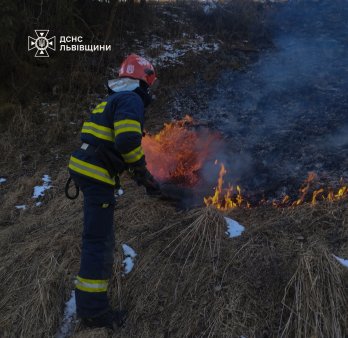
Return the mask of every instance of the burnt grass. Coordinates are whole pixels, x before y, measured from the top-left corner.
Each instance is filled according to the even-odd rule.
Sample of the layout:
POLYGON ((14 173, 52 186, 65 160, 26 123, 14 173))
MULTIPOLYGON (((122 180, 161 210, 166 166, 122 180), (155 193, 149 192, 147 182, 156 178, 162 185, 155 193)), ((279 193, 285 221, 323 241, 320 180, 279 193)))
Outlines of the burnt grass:
POLYGON ((268 19, 267 25, 273 36, 273 48, 268 48, 257 52, 239 53, 233 48, 223 50, 219 60, 247 60, 241 68, 232 70, 224 65, 214 80, 206 82, 206 74, 197 75, 194 86, 178 89, 172 99, 171 113, 173 117, 179 118, 188 113, 197 119, 205 122, 212 128, 220 131, 225 139, 225 146, 216 156, 226 164, 230 181, 234 184, 240 184, 253 200, 278 198, 284 195, 297 196, 298 190, 310 171, 317 172, 319 179, 317 186, 323 185, 335 187, 341 178, 348 180, 348 99, 347 95, 348 47, 347 43, 348 29, 346 23, 348 16, 348 6, 346 2, 338 1, 310 1, 283 4, 277 6, 277 14, 268 19))
MULTIPOLYGON (((146 128, 155 133, 171 118, 180 118, 188 114, 201 121, 209 128, 219 130, 225 139, 225 145, 215 156, 225 163, 228 173, 225 181, 240 185, 250 200, 281 198, 285 193, 296 198, 298 190, 310 171, 316 172, 321 180, 315 188, 325 185, 336 187, 341 177, 347 180, 348 174, 347 169, 348 100, 346 93, 348 88, 347 71, 347 3, 340 1, 299 1, 265 6, 262 10, 248 6, 248 13, 240 17, 240 22, 245 22, 249 15, 263 23, 262 30, 260 24, 249 31, 244 30, 243 25, 229 18, 232 9, 215 11, 209 19, 213 26, 201 25, 207 18, 202 11, 189 7, 185 9, 165 5, 152 13, 162 24, 155 27, 148 27, 140 42, 147 46, 146 40, 154 33, 160 35, 163 42, 180 36, 186 29, 192 34, 207 34, 220 42, 220 49, 214 53, 189 53, 181 59, 179 64, 158 68, 161 81, 157 102, 148 110, 146 128), (174 21, 170 23, 173 31, 167 32, 162 12, 168 10, 185 17, 184 23, 174 21), (269 13, 265 20, 257 17, 269 13), (228 26, 233 21, 234 27, 228 26), (255 35, 255 30, 262 32, 255 35)), ((4 177, 10 182, 19 178, 49 171, 54 177, 67 163, 69 155, 80 143, 79 134, 81 126, 96 102, 104 97, 105 89, 100 85, 97 90, 91 87, 83 94, 69 101, 69 92, 50 99, 35 97, 32 103, 21 106, 9 105, 10 122, 3 125, 0 148, 4 155, 1 162, 4 177)), ((117 45, 119 54, 111 56, 106 61, 121 59, 121 54, 137 47, 130 31, 129 37, 117 45)), ((202 194, 206 196, 216 183, 216 171, 202 194)), ((5 196, 11 185, 1 185, 1 198, 5 196)), ((85 83, 102 83, 102 79, 90 82, 86 76, 85 83)), ((82 83, 76 78, 70 78, 71 83, 82 83)))
MULTIPOLYGON (((149 197, 127 177, 124 182, 125 195, 118 200, 115 212, 117 256, 114 276, 110 286, 113 306, 130 309, 126 327, 114 333, 116 337, 137 337, 178 336, 218 336, 275 337, 284 332, 284 337, 307 336, 329 337, 346 335, 346 272, 330 254, 348 257, 347 234, 347 200, 281 209, 266 205, 258 208, 230 210, 227 214, 247 228, 240 238, 230 239, 225 236, 225 228, 216 226, 216 216, 222 220, 222 214, 208 208, 179 212, 170 203, 149 197), (128 243, 138 254, 134 271, 126 278, 121 277, 123 255, 121 243, 128 243), (293 331, 280 331, 285 328, 318 327, 320 333, 328 317, 332 330, 341 329, 342 335, 329 333, 301 335, 293 331), (301 305, 293 302, 296 288, 288 283, 292 275, 307 287, 308 293, 299 298, 301 305), (287 320, 298 307, 309 313, 314 321, 302 322, 301 316, 287 327, 287 320), (307 259, 317 285, 314 289, 305 269, 296 270, 307 259), (328 285, 332 285, 339 302, 333 302, 328 285), (341 314, 339 326, 335 320, 337 312, 341 314), (284 316, 280 318, 280 312, 286 305, 284 316), (176 247, 178 238, 186 239, 176 247), (210 248, 219 248, 221 255, 215 251, 210 248), (330 284, 339 272, 335 283, 330 284)), ((302 2, 276 5, 267 23, 269 30, 273 32, 273 47, 262 42, 239 39, 224 40, 221 49, 214 55, 187 55, 182 64, 160 70, 162 82, 157 101, 148 112, 147 128, 152 132, 159 130, 164 122, 188 114, 203 121, 203 125, 219 130, 225 138, 225 145, 217 156, 226 163, 231 183, 238 183, 256 200, 263 195, 270 198, 286 193, 297 195, 297 191, 309 171, 314 170, 326 184, 336 185, 341 176, 347 177, 347 90, 346 2, 338 1, 302 2)), ((0 144, 2 153, 1 168, 8 181, 0 186, 0 267, 0 337, 28 337, 54 336, 62 321, 65 305, 71 294, 79 264, 82 224, 82 196, 73 202, 64 198, 64 186, 67 176, 66 168, 70 152, 80 145, 79 134, 83 121, 97 102, 104 97, 104 91, 91 89, 71 103, 47 101, 36 97, 34 102, 8 110, 13 118, 8 128, 4 127, 0 144), (41 183, 43 173, 52 176, 52 186, 43 199, 43 206, 36 209, 32 195, 33 187, 41 183), (18 211, 14 205, 28 203, 28 211, 18 211)), ((85 330, 77 325, 70 333, 75 337, 111 337, 107 331, 85 330)), ((70 82, 77 83, 76 78, 67 76, 70 82)), ((217 183, 214 173, 211 184, 217 183)))

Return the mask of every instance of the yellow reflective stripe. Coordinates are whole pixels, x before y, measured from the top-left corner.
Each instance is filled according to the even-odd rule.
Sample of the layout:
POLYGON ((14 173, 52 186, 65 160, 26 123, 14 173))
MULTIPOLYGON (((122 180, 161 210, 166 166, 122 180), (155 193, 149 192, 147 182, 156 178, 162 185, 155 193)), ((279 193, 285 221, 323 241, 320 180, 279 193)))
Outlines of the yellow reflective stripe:
POLYGON ((144 155, 141 145, 130 152, 125 154, 121 154, 123 158, 126 163, 132 163, 137 161, 141 159, 144 155))
POLYGON ((93 109, 92 114, 98 113, 102 113, 103 112, 106 105, 107 105, 107 101, 103 101, 102 103, 98 104, 94 110, 93 109))
POLYGON ((128 125, 130 126, 122 128, 118 127, 117 130, 115 127, 115 136, 116 136, 123 133, 128 132, 135 132, 141 134, 142 134, 141 129, 128 125))
POLYGON ((95 107, 97 108, 101 108, 106 106, 107 105, 107 101, 104 101, 102 102, 95 107))
POLYGON ((111 128, 107 127, 91 122, 84 122, 84 125, 82 126, 92 127, 97 130, 100 131, 102 131, 107 133, 111 133, 114 131, 111 128))
POLYGON ((129 124, 133 124, 140 127, 140 122, 139 122, 135 120, 127 119, 123 119, 125 120, 119 120, 121 121, 114 122, 114 126, 116 127, 125 125, 129 124))
POLYGON ((78 276, 77 277, 75 284, 77 289, 88 292, 106 292, 107 290, 108 280, 97 280, 85 279, 78 276))
POLYGON ((98 113, 102 113, 104 110, 104 108, 97 108, 99 109, 94 109, 92 112, 92 114, 98 113))
POLYGON ((113 132, 114 131, 110 128, 99 125, 92 122, 84 122, 81 133, 88 133, 93 135, 98 138, 109 141, 114 141, 113 132))
POLYGON ((138 121, 134 120, 126 119, 124 120, 118 121, 114 123, 115 136, 116 136, 122 133, 129 132, 136 132, 142 134, 141 125, 138 121))
POLYGON ((113 185, 115 184, 115 180, 112 178, 110 176, 106 169, 103 168, 80 160, 72 156, 71 155, 69 164, 69 168, 76 172, 84 175, 104 182, 113 185))
POLYGON ((100 289, 95 288, 91 288, 81 285, 76 285, 76 288, 82 291, 89 292, 105 292, 108 290, 105 288, 98 288, 100 289))
POLYGON ((134 120, 127 119, 119 121, 118 121, 114 123, 115 136, 116 136, 122 133, 129 132, 136 132, 142 134, 141 125, 138 121, 134 120))
POLYGON ((83 278, 79 276, 77 276, 77 280, 83 282, 91 284, 105 284, 105 286, 107 286, 108 280, 109 279, 101 280, 89 279, 83 278))

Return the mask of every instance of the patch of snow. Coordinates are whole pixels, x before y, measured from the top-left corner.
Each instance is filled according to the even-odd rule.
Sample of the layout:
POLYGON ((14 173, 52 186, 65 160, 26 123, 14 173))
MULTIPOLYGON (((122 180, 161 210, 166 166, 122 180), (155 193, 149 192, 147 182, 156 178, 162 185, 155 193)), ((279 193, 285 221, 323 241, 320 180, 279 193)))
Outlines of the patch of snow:
POLYGON ((344 259, 334 255, 334 256, 340 264, 341 264, 346 267, 348 267, 348 259, 344 259))
POLYGON ((217 5, 213 2, 215 1, 210 0, 204 1, 202 2, 206 2, 205 3, 203 7, 203 10, 206 15, 210 15, 217 7, 217 5))
POLYGON ((35 206, 41 206, 43 204, 40 200, 39 202, 37 202, 36 201, 35 206))
POLYGON ((220 46, 218 43, 213 43, 213 47, 212 48, 214 52, 219 50, 220 46))
POLYGON ((124 269, 124 273, 127 274, 131 272, 134 266, 134 259, 137 255, 135 251, 129 246, 126 244, 122 244, 123 251, 125 256, 125 258, 123 261, 124 269))
POLYGON ((44 183, 48 183, 47 184, 51 183, 51 179, 49 175, 44 175, 42 179, 44 183))
POLYGON ((183 35, 183 39, 176 39, 170 42, 163 42, 160 38, 156 36, 152 37, 152 40, 148 47, 148 51, 154 51, 158 55, 154 57, 150 57, 146 56, 147 52, 143 49, 141 45, 137 46, 139 53, 147 58, 156 66, 167 67, 173 65, 184 64, 179 60, 189 52, 197 53, 204 52, 215 52, 220 49, 220 44, 217 42, 205 42, 203 36, 197 35, 191 38, 185 33, 183 35))
POLYGON ((44 192, 52 187, 51 184, 51 179, 49 175, 44 175, 42 179, 43 183, 43 185, 41 186, 35 186, 34 188, 34 192, 32 197, 35 199, 40 198, 38 197, 44 196, 44 192))
POLYGON ((131 272, 134 266, 134 262, 132 258, 131 257, 127 257, 123 260, 124 268, 124 273, 127 274, 131 272))
POLYGON ((76 319, 76 306, 75 295, 75 291, 72 291, 70 299, 65 303, 65 306, 63 318, 61 325, 58 332, 56 333, 55 338, 64 338, 69 337, 72 331, 72 327, 76 319))
POLYGON ((121 188, 120 188, 116 191, 115 192, 115 196, 116 198, 122 196, 124 194, 124 190, 121 188))
POLYGON ((124 244, 122 245, 123 251, 125 256, 130 256, 131 258, 135 258, 137 255, 135 251, 131 247, 126 244, 124 244))
POLYGON ((0 184, 1 184, 7 181, 6 180, 6 179, 2 177, 0 177, 0 184))
POLYGON ((245 227, 240 224, 236 221, 230 218, 226 217, 224 217, 227 223, 227 230, 226 234, 231 238, 237 237, 240 236, 245 229, 245 227))
POLYGON ((16 205, 15 208, 19 210, 26 210, 27 208, 27 206, 25 205, 16 205))

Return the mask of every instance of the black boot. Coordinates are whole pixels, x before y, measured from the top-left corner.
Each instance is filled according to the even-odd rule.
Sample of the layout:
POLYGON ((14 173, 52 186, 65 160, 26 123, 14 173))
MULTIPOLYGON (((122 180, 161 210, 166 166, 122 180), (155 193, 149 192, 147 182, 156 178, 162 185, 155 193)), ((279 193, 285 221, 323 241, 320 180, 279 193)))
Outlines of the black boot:
POLYGON ((89 318, 81 318, 81 321, 83 325, 91 328, 98 328, 103 327, 114 330, 118 327, 122 327, 124 325, 126 318, 127 313, 125 310, 115 311, 114 311, 110 309, 106 312, 100 315, 100 316, 89 318))

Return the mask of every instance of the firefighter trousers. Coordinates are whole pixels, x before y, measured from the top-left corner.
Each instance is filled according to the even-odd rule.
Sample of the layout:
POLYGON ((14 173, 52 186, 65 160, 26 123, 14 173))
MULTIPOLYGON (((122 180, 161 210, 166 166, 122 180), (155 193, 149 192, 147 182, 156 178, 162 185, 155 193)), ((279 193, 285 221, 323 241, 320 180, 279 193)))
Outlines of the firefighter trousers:
POLYGON ((97 183, 87 178, 71 173, 72 177, 83 193, 84 197, 84 223, 82 237, 82 244, 80 268, 76 281, 76 287, 75 291, 76 301, 77 315, 82 318, 90 318, 97 317, 110 309, 107 295, 107 288, 110 277, 111 278, 114 259, 115 240, 114 229, 114 209, 115 199, 113 187, 97 183))

